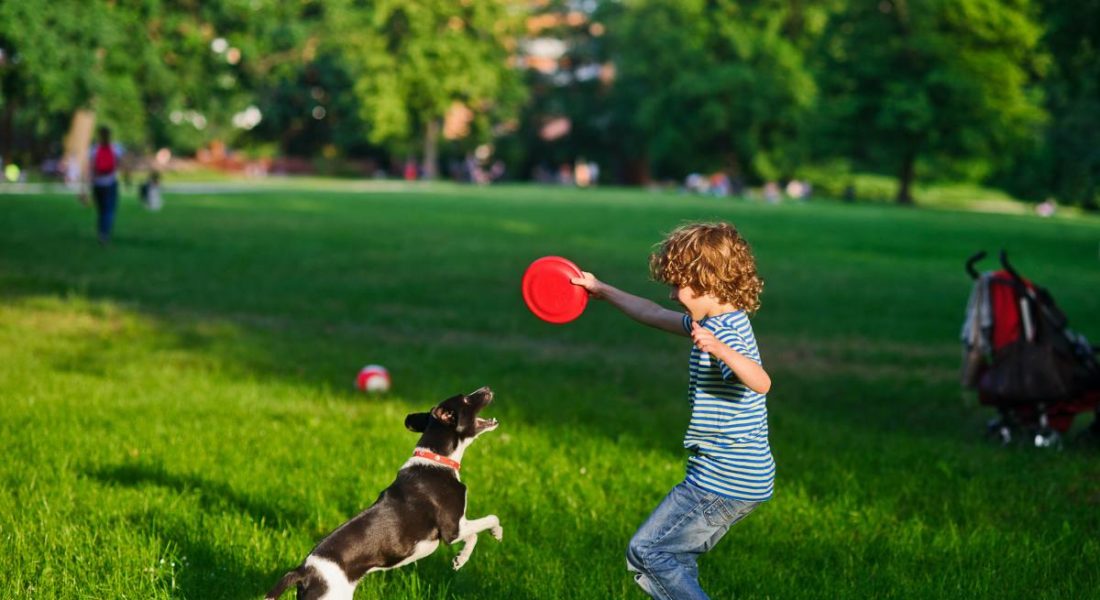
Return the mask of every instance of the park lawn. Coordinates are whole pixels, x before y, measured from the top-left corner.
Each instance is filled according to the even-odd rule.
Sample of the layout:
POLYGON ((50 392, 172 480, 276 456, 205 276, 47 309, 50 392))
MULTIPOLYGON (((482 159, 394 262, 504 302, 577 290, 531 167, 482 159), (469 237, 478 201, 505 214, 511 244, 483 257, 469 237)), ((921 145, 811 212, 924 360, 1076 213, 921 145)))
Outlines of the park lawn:
POLYGON ((774 386, 769 398, 772 444, 778 467, 776 494, 701 560, 701 579, 713 598, 1085 598, 1100 590, 1100 448, 1072 444, 1062 451, 997 447, 982 437, 990 412, 958 389, 959 329, 969 286, 961 264, 974 250, 1008 248, 1020 270, 1050 288, 1077 329, 1100 339, 1100 222, 827 203, 769 205, 638 191, 391 185, 347 191, 269 190, 251 193, 167 194, 165 211, 147 214, 125 194, 113 246, 95 244, 92 213, 64 195, 0 196, 0 483, 0 598, 258 598, 326 533, 372 502, 414 448, 402 418, 451 394, 491 384, 498 399, 485 413, 503 424, 468 450, 462 471, 472 516, 500 515, 504 542, 485 537, 461 572, 449 569, 457 548, 445 548, 411 566, 365 577, 357 599, 642 598, 625 569, 624 547, 635 529, 683 474, 687 340, 642 328, 599 302, 566 327, 539 323, 522 305, 518 283, 526 265, 543 254, 563 254, 611 283, 664 302, 667 290, 647 279, 646 255, 664 233, 686 220, 731 219, 752 243, 767 285, 754 325, 774 386), (384 363, 395 380, 391 394, 369 398, 352 389, 355 372, 365 363, 384 363))

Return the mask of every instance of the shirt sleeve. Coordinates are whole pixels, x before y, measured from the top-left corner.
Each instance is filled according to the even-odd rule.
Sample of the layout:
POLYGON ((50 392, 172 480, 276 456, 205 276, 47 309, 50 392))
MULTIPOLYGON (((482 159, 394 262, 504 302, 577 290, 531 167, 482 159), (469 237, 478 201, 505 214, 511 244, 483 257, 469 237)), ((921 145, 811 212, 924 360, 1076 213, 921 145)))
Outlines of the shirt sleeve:
POLYGON ((684 329, 686 333, 690 335, 692 331, 692 321, 690 315, 686 314, 682 316, 682 324, 684 329))

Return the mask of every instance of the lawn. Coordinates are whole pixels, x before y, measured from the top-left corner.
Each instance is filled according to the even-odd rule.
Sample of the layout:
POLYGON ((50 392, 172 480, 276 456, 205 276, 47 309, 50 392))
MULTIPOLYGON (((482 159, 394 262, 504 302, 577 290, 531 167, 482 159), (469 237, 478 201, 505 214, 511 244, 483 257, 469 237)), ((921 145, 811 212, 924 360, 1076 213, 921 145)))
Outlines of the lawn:
POLYGON ((961 263, 976 249, 1008 248, 1020 271, 1049 287, 1076 328, 1100 340, 1100 221, 821 203, 776 206, 642 191, 393 185, 167 194, 165 211, 148 214, 125 194, 113 246, 95 244, 92 212, 63 195, 0 196, 0 598, 258 598, 330 530, 375 500, 415 445, 402 420, 451 394, 491 384, 498 400, 485 412, 503 423, 467 451, 462 470, 471 516, 500 515, 504 542, 485 537, 461 572, 449 569, 458 548, 445 548, 411 566, 365 577, 357 599, 642 599, 625 569, 625 543, 650 511, 683 476, 687 340, 643 328, 598 302, 574 323, 558 327, 537 321, 522 305, 518 282, 526 265, 543 254, 563 254, 610 283, 664 302, 667 291, 647 279, 647 254, 664 233, 686 220, 730 219, 753 244, 766 285, 755 330, 774 385, 769 397, 772 443, 778 469, 775 498, 733 529, 701 562, 701 579, 713 598, 1096 598, 1100 582, 1100 448, 1071 444, 1061 451, 996 446, 982 436, 989 411, 960 391, 958 334, 969 285, 961 263), (383 397, 364 397, 351 383, 367 362, 388 366, 395 388, 383 397))

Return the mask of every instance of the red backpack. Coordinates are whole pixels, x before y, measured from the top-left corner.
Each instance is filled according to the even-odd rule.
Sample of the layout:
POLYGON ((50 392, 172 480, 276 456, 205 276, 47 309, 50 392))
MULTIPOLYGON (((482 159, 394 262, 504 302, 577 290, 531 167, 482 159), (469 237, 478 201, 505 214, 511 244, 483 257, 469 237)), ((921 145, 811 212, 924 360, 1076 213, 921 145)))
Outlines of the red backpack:
POLYGON ((116 156, 110 144, 100 144, 97 149, 94 159, 94 170, 96 175, 108 175, 115 171, 116 165, 116 156))

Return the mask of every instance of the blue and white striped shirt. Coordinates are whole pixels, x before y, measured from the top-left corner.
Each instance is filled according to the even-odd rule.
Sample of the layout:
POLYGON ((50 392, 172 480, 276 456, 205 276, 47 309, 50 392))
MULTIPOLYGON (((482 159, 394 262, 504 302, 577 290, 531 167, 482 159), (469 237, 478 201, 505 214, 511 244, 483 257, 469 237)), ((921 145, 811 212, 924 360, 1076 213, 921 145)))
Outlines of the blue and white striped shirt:
MULTIPOLYGON (((739 381, 727 364, 693 346, 690 355, 688 396, 693 410, 683 446, 693 453, 688 460, 686 480, 699 487, 719 495, 745 501, 764 501, 772 497, 775 467, 768 439, 766 396, 753 391, 739 381)), ((744 311, 735 311, 703 319, 699 324, 714 333, 717 338, 732 349, 760 364, 761 360, 751 325, 744 311)), ((693 321, 685 314, 683 321, 684 330, 690 333, 693 321)))

